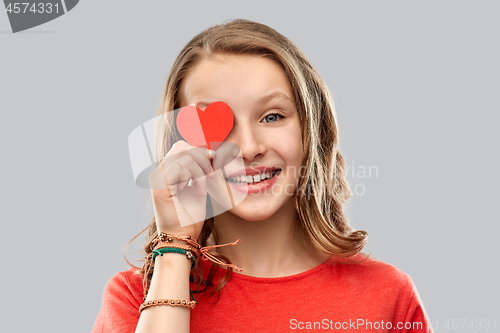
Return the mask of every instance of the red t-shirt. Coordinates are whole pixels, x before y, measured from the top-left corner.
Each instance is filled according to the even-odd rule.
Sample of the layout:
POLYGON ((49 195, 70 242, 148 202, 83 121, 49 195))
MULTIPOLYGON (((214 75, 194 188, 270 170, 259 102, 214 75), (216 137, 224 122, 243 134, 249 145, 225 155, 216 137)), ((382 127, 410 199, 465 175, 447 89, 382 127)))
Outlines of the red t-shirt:
MULTIPOLYGON (((293 332, 297 331, 378 332, 432 332, 430 323, 416 289, 410 277, 391 265, 371 259, 355 264, 338 263, 331 258, 324 263, 310 270, 291 276, 275 278, 260 278, 234 273, 228 284, 224 287, 219 301, 208 295, 194 295, 199 304, 191 311, 191 332, 253 332, 293 332)), ((110 280, 105 289, 102 308, 97 318, 93 333, 123 333, 134 332, 140 315, 138 309, 143 300, 142 277, 134 274, 135 268, 117 274, 110 280)), ((221 277, 226 272, 223 268, 218 267, 221 277)))

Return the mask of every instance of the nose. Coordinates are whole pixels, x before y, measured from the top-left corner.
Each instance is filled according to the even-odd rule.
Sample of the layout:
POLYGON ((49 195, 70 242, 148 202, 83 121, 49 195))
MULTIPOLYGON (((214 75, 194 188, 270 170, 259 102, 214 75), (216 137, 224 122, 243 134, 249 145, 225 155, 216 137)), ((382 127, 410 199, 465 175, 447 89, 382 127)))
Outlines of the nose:
POLYGON ((231 142, 239 146, 241 150, 241 156, 245 162, 253 162, 257 158, 264 156, 266 152, 266 146, 261 135, 259 135, 258 131, 255 127, 250 124, 246 123, 238 123, 235 118, 235 122, 232 130, 226 140, 227 142, 231 142))

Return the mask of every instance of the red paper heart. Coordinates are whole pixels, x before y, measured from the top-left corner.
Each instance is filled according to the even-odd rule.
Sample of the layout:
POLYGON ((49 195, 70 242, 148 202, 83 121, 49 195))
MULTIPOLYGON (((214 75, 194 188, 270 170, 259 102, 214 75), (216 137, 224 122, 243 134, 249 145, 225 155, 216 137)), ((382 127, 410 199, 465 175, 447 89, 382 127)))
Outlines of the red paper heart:
POLYGON ((179 132, 187 142, 196 147, 206 147, 215 151, 226 138, 232 130, 234 123, 234 116, 230 107, 226 104, 222 102, 213 102, 203 111, 195 106, 186 106, 179 111, 176 122, 179 132))

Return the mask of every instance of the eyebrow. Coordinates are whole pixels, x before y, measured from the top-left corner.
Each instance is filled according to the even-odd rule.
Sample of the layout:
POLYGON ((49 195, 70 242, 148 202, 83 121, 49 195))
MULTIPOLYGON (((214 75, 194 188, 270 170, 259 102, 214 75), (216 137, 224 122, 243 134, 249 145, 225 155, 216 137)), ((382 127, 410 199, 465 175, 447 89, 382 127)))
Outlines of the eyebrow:
MULTIPOLYGON (((294 100, 287 95, 281 92, 277 91, 262 97, 257 100, 257 104, 262 105, 267 103, 275 99, 278 99, 283 100, 290 103, 294 105, 294 100)), ((201 108, 205 108, 211 104, 212 103, 201 101, 196 103, 196 106, 201 109, 201 108)))
POLYGON ((279 99, 284 100, 290 103, 294 104, 294 102, 292 98, 291 98, 287 95, 281 92, 278 91, 262 97, 258 100, 259 105, 260 104, 264 104, 269 102, 275 99, 279 99))

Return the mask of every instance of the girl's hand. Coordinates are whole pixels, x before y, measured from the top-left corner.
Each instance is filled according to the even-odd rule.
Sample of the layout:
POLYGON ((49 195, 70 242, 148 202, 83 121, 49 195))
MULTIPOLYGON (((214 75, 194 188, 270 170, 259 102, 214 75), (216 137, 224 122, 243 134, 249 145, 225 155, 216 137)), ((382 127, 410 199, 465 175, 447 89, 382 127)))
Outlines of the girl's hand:
MULTIPOLYGON (((201 231, 206 214, 207 186, 206 176, 213 172, 209 156, 209 150, 204 148, 197 148, 181 140, 175 143, 157 168, 151 174, 149 179, 158 233, 162 232, 185 236, 189 235, 197 239, 201 231), (191 178, 193 186, 186 186, 191 178)), ((212 150, 212 156, 216 153, 212 150)))

